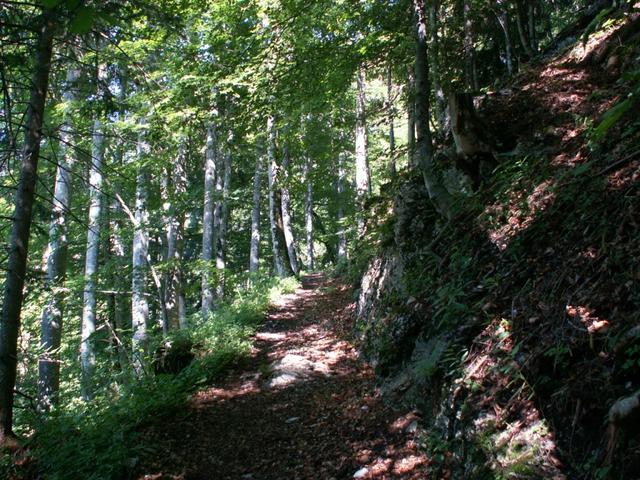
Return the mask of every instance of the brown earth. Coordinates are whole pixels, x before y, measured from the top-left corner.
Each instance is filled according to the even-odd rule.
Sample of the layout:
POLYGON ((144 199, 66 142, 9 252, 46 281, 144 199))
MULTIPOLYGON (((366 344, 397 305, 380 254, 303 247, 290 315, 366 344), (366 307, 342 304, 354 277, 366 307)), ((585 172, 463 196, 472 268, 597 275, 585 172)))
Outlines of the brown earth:
POLYGON ((188 412, 170 423, 153 425, 142 433, 141 442, 148 446, 137 470, 137 479, 336 479, 355 478, 410 479, 426 478, 428 465, 426 457, 418 451, 418 431, 415 413, 395 411, 383 403, 376 389, 373 370, 360 360, 353 345, 345 339, 344 333, 352 330, 352 291, 338 282, 314 274, 303 279, 303 286, 274 305, 256 336, 252 357, 244 369, 232 372, 221 384, 195 394, 191 399, 188 412))

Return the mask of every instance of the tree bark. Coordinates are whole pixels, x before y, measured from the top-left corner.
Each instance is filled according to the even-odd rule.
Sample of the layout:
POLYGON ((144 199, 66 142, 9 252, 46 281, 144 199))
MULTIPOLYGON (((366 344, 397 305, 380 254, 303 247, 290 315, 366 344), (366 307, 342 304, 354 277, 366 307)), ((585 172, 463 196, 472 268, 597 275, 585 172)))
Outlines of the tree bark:
POLYGON ((505 43, 505 60, 508 72, 510 76, 512 75, 514 70, 513 63, 513 47, 509 30, 508 11, 505 2, 507 0, 497 0, 497 10, 495 13, 497 19, 503 32, 505 43))
POLYGON ((415 70, 410 67, 407 78, 407 147, 408 165, 411 170, 418 167, 415 162, 415 117, 416 113, 415 96, 415 70))
POLYGON ((276 191, 277 187, 277 178, 278 167, 276 161, 276 137, 275 124, 273 116, 269 116, 267 122, 268 145, 267 150, 268 174, 268 192, 269 214, 270 229, 274 269, 277 276, 283 278, 287 276, 287 271, 280 241, 278 222, 281 218, 281 204, 276 191))
POLYGON ((429 197, 440 214, 448 218, 451 214, 451 196, 442 183, 437 173, 433 160, 433 150, 431 134, 429 126, 430 110, 429 68, 427 54, 427 29, 424 5, 424 0, 414 0, 416 31, 416 58, 415 67, 416 89, 416 131, 417 135, 416 162, 421 168, 425 184, 429 197))
POLYGON ((366 106, 365 77, 364 66, 360 65, 357 74, 356 118, 355 157, 355 173, 356 193, 358 208, 358 234, 361 235, 364 231, 364 200, 366 196, 371 194, 371 187, 368 157, 368 144, 366 118, 366 106))
POLYGON ((307 267, 309 271, 313 271, 315 269, 314 246, 314 234, 313 211, 313 185, 311 173, 312 171, 312 158, 307 154, 305 159, 304 176, 306 185, 305 208, 305 228, 306 238, 307 260, 307 267))
POLYGON ((256 154, 256 162, 253 185, 253 205, 251 217, 250 259, 249 266, 250 273, 254 273, 258 271, 259 267, 260 224, 260 212, 261 190, 261 179, 263 166, 262 163, 262 153, 261 148, 258 148, 256 154))
POLYGON ((474 34, 473 19, 471 13, 471 5, 470 0, 463 0, 463 14, 464 36, 463 42, 465 69, 465 78, 467 87, 475 91, 479 89, 476 66, 474 39, 474 34))
POLYGON ((395 141, 394 120, 395 114, 394 109, 393 88, 392 69, 390 63, 387 68, 387 106, 386 104, 387 112, 387 118, 389 129, 389 171, 392 178, 396 177, 397 171, 395 152, 395 141))
POLYGON ((216 267, 218 271, 218 284, 216 296, 220 299, 224 298, 225 293, 225 284, 226 254, 227 248, 226 237, 230 212, 229 205, 229 201, 231 182, 231 168, 232 154, 231 147, 233 140, 233 133, 230 129, 228 136, 226 150, 224 154, 222 178, 222 197, 220 211, 220 219, 217 240, 216 267))
POLYGON ((534 54, 527 37, 526 26, 526 22, 524 18, 525 13, 524 8, 521 1, 517 0, 516 3, 516 14, 517 28, 521 44, 526 54, 530 59, 534 54))
POLYGON ((338 206, 337 215, 338 232, 337 261, 346 261, 348 257, 344 207, 345 203, 345 186, 346 182, 345 161, 345 152, 341 150, 338 156, 336 190, 338 206))
POLYGON ((104 144, 103 126, 101 120, 95 119, 93 129, 93 141, 90 174, 90 199, 84 281, 84 296, 81 329, 80 360, 82 375, 82 395, 85 400, 89 400, 92 396, 93 373, 95 368, 95 344, 93 336, 96 330, 96 308, 97 302, 96 295, 102 208, 102 196, 104 144))
MULTIPOLYGON (((133 334, 132 339, 133 363, 135 372, 139 377, 144 371, 144 359, 147 349, 147 326, 149 319, 149 307, 146 293, 147 285, 147 274, 149 239, 148 228, 148 213, 147 209, 148 193, 147 189, 148 179, 148 172, 144 162, 150 153, 150 145, 146 139, 146 133, 143 129, 139 134, 137 146, 137 153, 139 165, 136 182, 135 220, 133 240, 132 273, 132 326, 133 334)), ((147 122, 141 121, 143 126, 147 122)))
POLYGON ((205 158, 205 175, 202 250, 203 273, 202 274, 202 298, 201 307, 202 317, 205 321, 213 310, 214 296, 214 287, 212 284, 212 264, 214 253, 214 243, 215 231, 214 226, 216 205, 215 200, 215 191, 217 160, 217 134, 215 125, 212 121, 207 128, 207 134, 205 158))
POLYGON ((68 233, 68 217, 71 201, 72 175, 76 161, 74 149, 73 123, 71 117, 71 106, 79 97, 77 90, 77 83, 80 76, 80 70, 74 66, 67 70, 65 89, 63 96, 65 107, 64 119, 60 132, 61 139, 60 146, 62 153, 58 161, 54 191, 52 211, 46 259, 46 289, 49 297, 42 313, 40 346, 42 351, 39 361, 37 402, 39 410, 47 411, 58 403, 60 370, 59 351, 63 326, 64 296, 63 290, 67 269, 68 233))
POLYGON ((17 345, 20 326, 20 316, 22 305, 32 213, 42 132, 43 116, 47 91, 48 87, 54 36, 57 24, 55 11, 47 9, 43 13, 39 29, 35 57, 35 67, 26 115, 24 144, 21 154, 20 179, 16 193, 12 229, 9 244, 9 253, 0 328, 0 445, 5 444, 12 437, 13 407, 17 360, 17 345))
POLYGON ((288 145, 285 145, 283 153, 282 170, 281 205, 281 212, 284 238, 285 242, 291 270, 296 276, 299 272, 298 257, 295 244, 290 208, 290 196, 288 187, 290 158, 288 145))
POLYGON ((438 33, 438 20, 439 0, 430 0, 428 4, 429 12, 429 30, 431 46, 430 51, 431 51, 432 79, 435 96, 436 117, 438 122, 438 126, 441 134, 445 133, 449 127, 449 117, 445 95, 441 84, 440 45, 440 41, 438 33))

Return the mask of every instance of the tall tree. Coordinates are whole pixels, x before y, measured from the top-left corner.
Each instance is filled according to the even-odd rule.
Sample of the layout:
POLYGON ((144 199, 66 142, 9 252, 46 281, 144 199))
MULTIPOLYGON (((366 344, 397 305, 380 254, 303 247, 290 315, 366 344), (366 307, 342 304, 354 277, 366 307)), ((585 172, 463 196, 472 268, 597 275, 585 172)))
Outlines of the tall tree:
MULTIPOLYGON (((103 196, 102 192, 104 153, 104 142, 103 123, 98 113, 93 124, 92 148, 89 178, 89 211, 85 263, 84 292, 81 328, 80 360, 82 372, 82 394, 84 399, 90 399, 92 395, 93 372, 95 365, 95 346, 94 335, 96 330, 97 302, 96 296, 100 238, 103 196)), ((98 66, 97 84, 100 85, 104 80, 105 66, 98 66)))
POLYGON ((314 247, 314 233, 313 210, 313 184, 312 175, 313 161, 308 152, 305 158, 304 173, 304 179, 306 184, 305 207, 305 226, 307 255, 307 268, 311 271, 315 270, 314 247))
POLYGON ((132 326, 133 332, 132 341, 134 368, 137 374, 141 375, 144 370, 144 359, 147 349, 147 326, 149 319, 149 307, 147 297, 147 270, 149 243, 147 201, 148 203, 148 169, 146 163, 151 150, 151 147, 147 139, 147 124, 145 119, 141 119, 137 145, 137 159, 139 163, 136 180, 135 207, 134 216, 135 220, 132 253, 132 326))
POLYGON ((281 221, 281 202, 277 191, 278 187, 277 183, 278 167, 276 159, 276 135, 275 120, 271 114, 267 120, 267 133, 268 137, 267 152, 268 174, 268 200, 270 231, 274 269, 277 276, 283 278, 287 276, 290 267, 285 260, 285 256, 281 242, 282 235, 280 234, 278 222, 281 221))
POLYGON ((10 248, 7 265, 7 274, 4 287, 2 314, 0 328, 0 446, 6 444, 13 435, 12 425, 13 421, 14 391, 16 376, 18 335, 20 328, 20 314, 22 308, 28 249, 41 140, 44 109, 49 82, 54 37, 56 32, 58 15, 56 11, 45 7, 38 23, 37 43, 35 48, 34 71, 31 84, 30 95, 24 126, 25 130, 23 148, 21 153, 20 176, 15 198, 15 207, 12 219, 12 229, 9 244, 10 248))
POLYGON ((416 24, 416 49, 415 70, 416 88, 415 92, 416 102, 416 130, 417 136, 416 157, 421 169, 428 194, 436 209, 443 215, 447 217, 451 216, 451 196, 442 183, 438 175, 433 159, 433 150, 432 139, 429 125, 430 115, 430 94, 429 67, 427 53, 427 27, 424 0, 414 0, 414 17, 416 24))
POLYGON ((202 274, 202 291, 201 310, 203 319, 207 319, 213 309, 214 297, 214 289, 212 276, 212 262, 214 258, 215 221, 215 213, 216 207, 215 196, 215 192, 217 160, 217 134, 216 127, 212 120, 207 127, 207 132, 205 157, 204 201, 203 224, 202 247, 203 272, 202 274))
POLYGON ((358 215, 358 233, 362 235, 364 228, 364 220, 363 216, 364 202, 365 197, 371 194, 371 186, 368 153, 368 141, 366 117, 366 104, 365 77, 364 66, 361 64, 358 69, 356 81, 357 85, 356 100, 356 122, 355 145, 355 176, 356 190, 359 214, 358 215))
POLYGON ((257 272, 259 268, 260 225, 260 214, 261 192, 261 181, 263 165, 262 157, 263 153, 260 145, 256 152, 255 171, 253 185, 253 202, 251 218, 250 256, 249 271, 253 273, 257 272))
POLYGON ((72 113, 73 106, 79 99, 77 83, 80 77, 80 69, 75 65, 71 65, 67 71, 63 95, 64 109, 63 120, 60 131, 60 148, 61 154, 58 159, 52 205, 52 211, 46 259, 46 285, 49 297, 42 313, 41 330, 41 345, 42 353, 39 359, 38 388, 38 407, 45 412, 58 403, 60 368, 59 353, 63 325, 64 297, 63 289, 67 271, 68 225, 71 202, 72 177, 76 160, 75 144, 73 132, 72 113))
POLYGON ((290 204, 289 181, 289 176, 290 156, 288 144, 285 144, 283 151, 282 168, 282 185, 280 190, 281 204, 281 212, 284 238, 291 270, 296 276, 299 272, 299 268, 296 248, 293 230, 290 204))

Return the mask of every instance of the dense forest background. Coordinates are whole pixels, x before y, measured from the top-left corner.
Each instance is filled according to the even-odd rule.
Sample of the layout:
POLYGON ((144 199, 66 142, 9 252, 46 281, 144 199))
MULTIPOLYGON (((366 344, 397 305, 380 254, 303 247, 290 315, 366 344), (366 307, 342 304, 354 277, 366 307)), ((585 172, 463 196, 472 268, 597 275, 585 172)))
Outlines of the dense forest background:
POLYGON ((151 417, 183 408, 187 394, 213 382, 251 351, 251 338, 274 297, 296 288, 299 276, 318 270, 334 271, 357 289, 357 309, 351 334, 378 373, 382 388, 392 401, 421 410, 429 430, 424 447, 434 459, 433 478, 565 478, 634 478, 640 468, 637 431, 623 426, 638 415, 640 352, 638 345, 638 180, 636 99, 640 91, 640 19, 635 2, 484 0, 226 0, 166 1, 0 0, 0 230, 3 297, 0 330, 0 442, 7 448, 0 472, 49 478, 123 478, 131 470, 129 438, 151 417))

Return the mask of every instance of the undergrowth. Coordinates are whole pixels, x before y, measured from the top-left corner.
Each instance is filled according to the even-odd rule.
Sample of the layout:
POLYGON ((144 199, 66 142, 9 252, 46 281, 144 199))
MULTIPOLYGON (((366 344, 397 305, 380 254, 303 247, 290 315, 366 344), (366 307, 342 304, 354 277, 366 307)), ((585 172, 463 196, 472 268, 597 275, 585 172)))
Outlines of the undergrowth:
MULTIPOLYGON (((136 442, 136 436, 145 425, 164 421, 169 422, 177 416, 187 413, 186 402, 191 393, 210 384, 217 379, 232 365, 240 361, 250 353, 253 334, 264 317, 270 304, 282 294, 293 291, 299 285, 296 279, 277 280, 265 278, 255 278, 249 288, 238 289, 234 300, 223 304, 206 320, 193 316, 190 329, 181 330, 155 342, 193 345, 195 359, 177 375, 152 373, 152 354, 148 359, 148 371, 137 378, 129 371, 122 371, 119 378, 103 378, 104 387, 91 402, 76 398, 45 418, 32 413, 29 419, 30 431, 26 447, 35 461, 31 466, 34 475, 53 480, 78 479, 100 480, 125 478, 136 466, 140 449, 145 447, 136 442)), ((5 457, 0 465, 0 476, 7 478, 16 473, 15 464, 5 457)))

